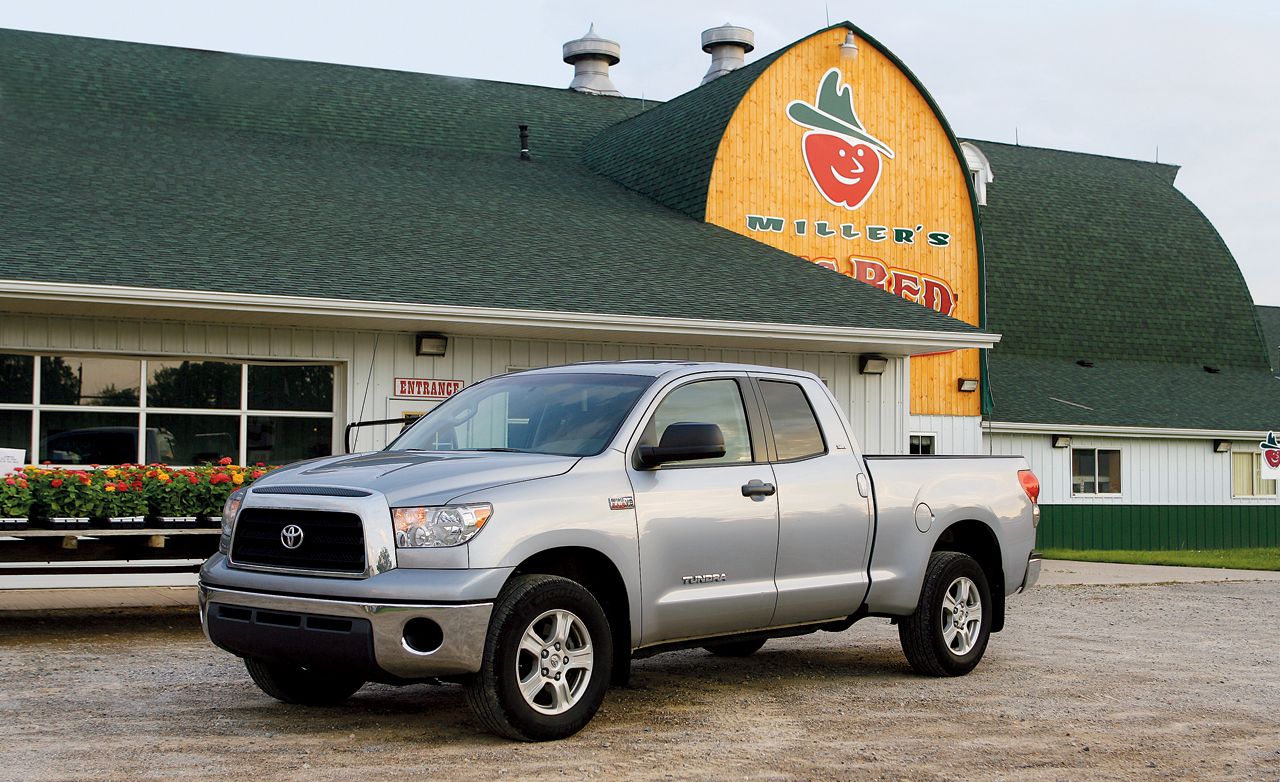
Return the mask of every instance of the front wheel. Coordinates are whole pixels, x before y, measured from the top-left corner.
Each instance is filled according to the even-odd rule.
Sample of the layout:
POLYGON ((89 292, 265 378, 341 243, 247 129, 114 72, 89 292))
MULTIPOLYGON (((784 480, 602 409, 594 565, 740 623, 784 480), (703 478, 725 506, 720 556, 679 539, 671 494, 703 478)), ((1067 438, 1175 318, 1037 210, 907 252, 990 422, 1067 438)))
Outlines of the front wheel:
POLYGON ((900 621, 898 626, 901 645, 910 665, 918 673, 935 676, 959 676, 969 673, 982 658, 989 638, 993 603, 985 574, 977 561, 965 554, 957 552, 934 552, 930 557, 919 601, 914 613, 900 621))
POLYGON ((477 718, 491 731, 510 738, 531 741, 554 740, 575 734, 591 720, 602 702, 611 677, 613 646, 608 620, 596 599, 576 582, 555 576, 530 575, 514 578, 497 599, 490 622, 480 671, 468 679, 465 688, 467 701, 477 718))
POLYGON ((336 672, 318 670, 291 664, 254 658, 244 658, 244 664, 254 683, 267 695, 285 703, 317 706, 338 704, 346 700, 366 683, 361 678, 336 672))

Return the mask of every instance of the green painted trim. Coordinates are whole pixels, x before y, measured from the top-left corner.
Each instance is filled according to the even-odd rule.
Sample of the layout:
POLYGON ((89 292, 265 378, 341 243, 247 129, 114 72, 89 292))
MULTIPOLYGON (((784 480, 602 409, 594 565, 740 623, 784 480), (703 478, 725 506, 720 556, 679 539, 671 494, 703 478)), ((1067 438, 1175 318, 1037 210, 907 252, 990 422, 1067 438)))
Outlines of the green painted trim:
POLYGON ((1085 550, 1166 550, 1280 547, 1280 503, 1242 505, 1142 505, 1096 504, 1041 505, 1042 518, 1037 533, 1037 547, 1085 550))

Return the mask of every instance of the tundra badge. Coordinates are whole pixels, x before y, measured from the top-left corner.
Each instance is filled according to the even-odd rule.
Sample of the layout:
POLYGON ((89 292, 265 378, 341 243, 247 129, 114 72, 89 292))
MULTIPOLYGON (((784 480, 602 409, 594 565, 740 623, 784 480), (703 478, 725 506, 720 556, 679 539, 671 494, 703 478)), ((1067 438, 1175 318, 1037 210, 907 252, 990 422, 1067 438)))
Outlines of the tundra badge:
POLYGON ((618 497, 610 498, 609 503, 611 510, 627 510, 635 508, 635 501, 633 496, 618 497))
POLYGON ((695 584, 727 581, 727 574, 722 573, 716 574, 708 574, 683 576, 681 581, 685 584, 695 584))

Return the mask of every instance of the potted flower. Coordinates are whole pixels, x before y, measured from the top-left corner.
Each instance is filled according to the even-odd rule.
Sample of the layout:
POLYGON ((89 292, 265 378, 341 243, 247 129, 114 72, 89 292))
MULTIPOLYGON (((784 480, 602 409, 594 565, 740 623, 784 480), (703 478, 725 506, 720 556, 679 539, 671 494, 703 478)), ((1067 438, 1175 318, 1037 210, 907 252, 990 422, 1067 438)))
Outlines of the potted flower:
POLYGON ((17 471, 0 482, 0 529, 25 529, 28 525, 34 497, 28 480, 22 471, 17 471))
POLYGON ((151 479, 145 485, 144 492, 151 514, 158 517, 161 528, 195 527, 201 508, 199 477, 193 470, 172 469, 164 465, 154 465, 146 474, 151 479))
POLYGON ((35 480, 29 479, 33 490, 34 504, 41 510, 49 525, 56 529, 87 527, 93 510, 93 499, 91 495, 93 479, 84 471, 60 470, 44 470, 37 472, 35 480))
POLYGON ((109 468, 103 471, 103 480, 94 483, 87 492, 94 506, 94 516, 105 521, 107 528, 133 528, 145 526, 145 517, 148 510, 147 500, 142 491, 143 485, 140 481, 130 481, 126 472, 119 468, 109 468))
POLYGON ((198 491, 201 507, 200 516, 206 526, 217 528, 221 526, 221 513, 230 494, 245 483, 245 473, 243 468, 233 465, 231 457, 223 457, 216 465, 204 468, 200 471, 200 481, 198 491))

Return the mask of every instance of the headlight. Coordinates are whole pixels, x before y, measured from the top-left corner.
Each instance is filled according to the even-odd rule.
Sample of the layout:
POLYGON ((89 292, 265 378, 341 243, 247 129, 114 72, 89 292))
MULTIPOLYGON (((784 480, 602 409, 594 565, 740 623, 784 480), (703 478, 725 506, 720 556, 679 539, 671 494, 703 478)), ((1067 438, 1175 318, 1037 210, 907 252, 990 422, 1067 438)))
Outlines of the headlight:
POLYGON ((465 505, 426 507, 392 508, 392 512, 397 548, 446 547, 459 545, 468 541, 483 527, 492 514, 492 506, 486 503, 465 505))
POLYGON ((222 510, 221 533, 219 544, 219 552, 229 555, 231 539, 233 533, 235 520, 248 490, 242 488, 230 494, 222 510))

